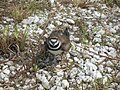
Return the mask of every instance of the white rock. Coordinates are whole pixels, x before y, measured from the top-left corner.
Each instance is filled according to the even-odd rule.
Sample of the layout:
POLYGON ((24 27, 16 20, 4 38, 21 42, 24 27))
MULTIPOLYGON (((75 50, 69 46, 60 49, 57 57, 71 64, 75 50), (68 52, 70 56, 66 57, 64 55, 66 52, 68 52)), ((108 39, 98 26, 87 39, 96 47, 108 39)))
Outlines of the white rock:
POLYGON ((10 70, 7 68, 5 69, 4 69, 3 73, 7 74, 8 76, 10 74, 10 70))
POLYGON ((58 71, 57 74, 57 76, 62 77, 63 77, 64 73, 63 71, 58 71))
POLYGON ((27 78, 25 81, 26 86, 27 84, 32 80, 27 78))
POLYGON ((14 71, 16 68, 14 66, 10 66, 10 70, 14 71))
POLYGON ((74 67, 74 69, 73 67, 70 73, 70 77, 73 78, 77 75, 78 71, 78 68, 74 67))
POLYGON ((6 22, 8 21, 3 21, 4 24, 8 23, 6 22))
POLYGON ((71 19, 66 19, 66 23, 67 22, 70 24, 74 25, 75 23, 75 21, 71 19))
POLYGON ((69 63, 72 63, 73 61, 73 59, 69 59, 69 63))
POLYGON ((12 18, 7 17, 3 17, 5 20, 9 22, 14 21, 12 18))
POLYGON ((94 15, 98 17, 102 16, 100 15, 102 14, 96 11, 94 11, 94 15))
POLYGON ((105 34, 105 31, 106 30, 102 29, 97 32, 98 33, 102 35, 105 34))
POLYGON ((34 21, 33 22, 35 23, 39 22, 39 18, 36 14, 35 16, 33 16, 34 21))
POLYGON ((0 90, 4 90, 3 87, 0 87, 0 90))
POLYGON ((83 81, 82 80, 81 78, 77 78, 76 80, 78 85, 79 84, 83 81))
POLYGON ((20 87, 20 84, 16 84, 16 87, 20 87))
POLYGON ((105 84, 108 80, 107 76, 106 78, 105 76, 103 79, 103 84, 105 84))
POLYGON ((70 40, 73 41, 75 37, 72 35, 70 35, 70 40))
POLYGON ((62 78, 61 77, 57 77, 55 80, 55 85, 60 86, 61 86, 61 82, 62 78))
POLYGON ((8 68, 8 65, 4 65, 2 69, 4 70, 4 69, 8 68))
POLYGON ((95 54, 94 53, 93 57, 98 60, 100 59, 100 56, 95 54))
POLYGON ((109 47, 109 51, 111 52, 108 52, 108 56, 109 55, 113 57, 116 57, 117 53, 115 49, 111 47, 109 47))
POLYGON ((36 78, 40 80, 41 79, 42 75, 38 73, 36 73, 36 78))
POLYGON ((69 82, 66 80, 62 80, 62 87, 64 88, 68 88, 69 86, 69 82))
POLYGON ((41 34, 45 31, 40 28, 38 28, 36 32, 37 33, 41 34))
POLYGON ((97 38, 101 38, 101 34, 99 33, 98 33, 94 36, 97 38))
POLYGON ((24 24, 23 23, 22 27, 25 28, 26 31, 27 26, 28 25, 24 24))
POLYGON ((75 47, 77 51, 81 51, 81 48, 77 46, 75 47))
POLYGON ((27 19, 23 19, 22 23, 25 24, 30 24, 34 21, 27 19))
POLYGON ((70 58, 70 54, 68 52, 66 55, 67 58, 70 58))
POLYGON ((51 4, 51 6, 53 6, 55 2, 55 0, 49 0, 51 4))
POLYGON ((52 30, 56 27, 52 24, 49 24, 47 28, 51 30, 52 30))
POLYGON ((120 90, 120 85, 117 86, 118 90, 120 90))
POLYGON ((58 71, 59 71, 61 67, 61 65, 56 65, 56 70, 58 68, 57 72, 58 71))
MULTIPOLYGON (((85 16, 86 19, 88 19, 97 20, 95 19, 91 16, 85 16)), ((90 24, 89 21, 88 23, 90 24)))
MULTIPOLYGON (((7 86, 9 87, 4 87, 4 89, 2 90, 15 90, 15 88, 13 87, 7 86)), ((1 89, 0 88, 0 90, 1 90, 1 89)))
POLYGON ((103 52, 101 52, 100 55, 103 56, 108 56, 103 52))
POLYGON ((49 89, 50 87, 49 81, 47 80, 45 76, 42 76, 41 79, 42 84, 44 88, 49 89))
POLYGON ((5 27, 4 26, 0 24, 0 29, 3 30, 4 30, 5 27))
POLYGON ((107 60, 106 65, 113 66, 114 66, 114 63, 112 61, 108 61, 107 60))
POLYGON ((56 21, 57 25, 62 25, 62 22, 58 21, 56 21))
POLYGON ((110 40, 113 44, 114 43, 116 42, 116 38, 111 37, 110 40))
POLYGON ((95 52, 96 51, 92 48, 89 48, 90 53, 91 52, 95 52))
POLYGON ((102 75, 98 70, 96 71, 91 72, 93 73, 92 76, 94 79, 102 78, 102 75))
POLYGON ((90 82, 93 81, 92 77, 88 76, 81 76, 81 79, 86 82, 90 82))
POLYGON ((55 90, 65 90, 61 87, 59 86, 55 87, 58 89, 55 90))
POLYGON ((54 86, 49 90, 56 90, 56 87, 58 86, 54 86))
POLYGON ((9 79, 9 77, 5 77, 4 80, 6 82, 10 82, 9 79))
POLYGON ((76 57, 74 57, 74 61, 77 62, 81 61, 76 57))
POLYGON ((119 25, 117 25, 115 26, 114 27, 115 30, 119 30, 119 25))
POLYGON ((79 42, 80 40, 80 38, 77 38, 77 37, 73 39, 75 42, 79 42))
POLYGON ((30 87, 26 85, 22 87, 23 89, 24 90, 28 90, 29 88, 30 87))
POLYGON ((91 62, 93 63, 97 62, 97 59, 95 58, 91 58, 91 62))
POLYGON ((40 84, 38 88, 38 90, 45 90, 41 84, 40 84))
POLYGON ((107 67, 107 71, 110 73, 111 73, 113 69, 112 69, 109 67, 107 67))
POLYGON ((97 70, 97 66, 94 64, 88 61, 89 62, 86 62, 87 69, 88 67, 91 72, 93 71, 96 71, 97 70))
POLYGON ((116 33, 116 30, 114 28, 110 28, 109 31, 113 33, 116 33))

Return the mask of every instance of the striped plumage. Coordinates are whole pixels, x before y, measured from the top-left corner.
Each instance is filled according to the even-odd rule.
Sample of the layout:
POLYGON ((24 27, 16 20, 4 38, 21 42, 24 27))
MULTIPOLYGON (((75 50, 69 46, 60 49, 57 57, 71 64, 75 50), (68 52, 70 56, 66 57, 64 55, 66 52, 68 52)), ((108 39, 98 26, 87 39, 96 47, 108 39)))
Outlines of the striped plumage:
POLYGON ((63 53, 68 51, 70 47, 70 44, 69 33, 67 29, 66 30, 62 31, 64 30, 59 30, 53 31, 47 39, 46 42, 46 44, 48 52, 49 52, 54 55, 62 54, 63 53))
POLYGON ((47 37, 44 43, 45 44, 42 44, 40 45, 38 50, 39 50, 36 55, 36 62, 39 68, 43 68, 47 66, 53 66, 59 63, 59 59, 61 61, 64 57, 65 54, 67 54, 65 53, 69 51, 71 44, 70 45, 69 33, 67 29, 65 30, 58 30, 52 31, 48 38, 47 37), (60 57, 60 58, 57 57, 61 56, 60 57))

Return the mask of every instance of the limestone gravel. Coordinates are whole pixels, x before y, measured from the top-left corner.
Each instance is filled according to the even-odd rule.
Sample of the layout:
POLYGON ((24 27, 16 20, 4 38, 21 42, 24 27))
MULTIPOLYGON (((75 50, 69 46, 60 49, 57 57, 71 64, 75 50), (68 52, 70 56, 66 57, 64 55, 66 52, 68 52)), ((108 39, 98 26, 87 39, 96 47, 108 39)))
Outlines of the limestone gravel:
MULTIPOLYGON (((53 12, 52 10, 50 11, 41 12, 41 13, 37 15, 33 15, 25 19, 20 23, 17 25, 19 30, 29 30, 28 34, 31 37, 34 37, 33 32, 36 36, 37 35, 43 34, 45 30, 47 32, 42 36, 47 36, 52 31, 58 27, 62 27, 66 26, 70 27, 70 37, 72 46, 70 50, 70 54, 67 54, 67 58, 69 63, 67 69, 63 70, 59 69, 56 71, 54 68, 53 70, 39 69, 33 74, 32 75, 30 71, 28 71, 30 76, 22 80, 20 76, 20 80, 13 80, 13 88, 21 88, 17 90, 27 90, 32 88, 36 88, 39 90, 46 90, 44 89, 53 90, 63 90, 67 88, 67 90, 78 90, 74 87, 77 86, 79 89, 82 88, 85 90, 87 90, 87 84, 82 83, 85 82, 87 83, 92 82, 89 87, 92 87, 97 79, 102 79, 102 84, 104 84, 109 81, 110 78, 112 78, 112 74, 116 74, 116 72, 119 74, 119 68, 118 70, 114 70, 114 63, 117 67, 118 66, 120 65, 120 61, 112 61, 111 58, 115 60, 118 56, 120 58, 118 51, 114 46, 117 46, 120 41, 119 31, 120 27, 120 21, 118 16, 120 15, 120 10, 117 6, 112 8, 107 7, 105 4, 102 4, 98 3, 97 6, 98 8, 94 7, 94 6, 83 9, 79 7, 65 7, 61 5, 59 9, 54 7, 54 9, 55 17, 51 18, 49 22, 44 29, 40 27, 41 24, 45 24, 48 18, 50 13, 53 12), (22 82, 21 79, 25 84, 20 83, 22 82)), ((0 64, 0 81, 3 81, 5 82, 3 83, 11 83, 10 74, 14 75, 21 67, 21 64, 15 64, 10 62, 10 64, 8 61, 7 65, 3 64, 5 65, 0 64)), ((2 31, 6 27, 8 22, 10 22, 11 23, 7 26, 9 27, 11 31, 14 31, 14 25, 13 21, 14 21, 12 18, 4 17, 4 21, 2 23, 6 25, 4 25, 0 24, 0 28, 2 31)), ((117 86, 118 90, 120 87, 119 83, 114 82, 110 85, 111 87, 109 88, 114 88, 117 86)), ((35 39, 31 38, 31 41, 36 42, 35 39)), ((117 79, 120 75, 115 75, 117 79)), ((54 0, 50 2, 53 4, 54 0)), ((4 88, 0 87, 1 90, 4 90, 2 89, 4 88)), ((57 65, 60 67, 61 69, 61 65, 57 65)), ((24 71, 24 68, 20 69, 24 71)), ((51 69, 52 67, 48 68, 51 69)), ((2 86, 1 82, 0 83, 2 86)))

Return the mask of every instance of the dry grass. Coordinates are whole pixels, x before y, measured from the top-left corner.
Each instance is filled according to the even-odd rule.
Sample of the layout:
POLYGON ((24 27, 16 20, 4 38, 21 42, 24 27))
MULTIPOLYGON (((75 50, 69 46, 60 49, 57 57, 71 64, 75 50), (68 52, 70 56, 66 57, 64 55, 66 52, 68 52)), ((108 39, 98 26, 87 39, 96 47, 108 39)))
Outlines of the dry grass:
POLYGON ((18 0, 20 1, 15 0, 9 1, 10 0, 4 1, 5 0, 1 1, 0 2, 0 12, 1 10, 0 17, 1 21, 3 16, 10 17, 12 17, 16 22, 20 22, 21 21, 25 18, 26 18, 31 15, 35 13, 37 12, 35 11, 46 10, 44 9, 50 10, 51 5, 50 4, 48 1, 49 0, 28 0, 30 1, 26 0, 18 0))
MULTIPOLYGON (((17 57, 13 58, 8 61, 2 62, 0 62, 0 64, 4 64, 10 61, 12 61, 16 64, 20 63, 21 67, 20 69, 16 70, 15 74, 14 75, 11 79, 14 83, 17 77, 18 81, 18 83, 19 83, 24 80, 24 78, 29 77, 34 77, 32 70, 30 70, 34 63, 36 49, 35 51, 35 45, 32 44, 32 42, 27 40, 28 32, 29 31, 19 31, 17 27, 15 25, 14 27, 14 31, 11 35, 10 33, 10 29, 7 27, 4 28, 4 30, 0 30, 0 48, 3 52, 7 53, 9 51, 8 48, 12 43, 14 43, 18 45, 20 49, 21 55, 20 55, 17 57), (32 72, 31 76, 29 75, 28 77, 27 72, 32 72), (21 76, 23 77, 22 79, 21 76), (30 51, 32 52, 29 52, 30 51)), ((15 21, 18 22, 19 22, 25 18, 26 18, 33 13, 34 13, 38 10, 44 10, 45 8, 49 10, 50 4, 46 1, 48 0, 41 0, 37 2, 37 0, 32 0, 35 2, 30 2, 26 3, 22 2, 26 0, 24 0, 16 1, 18 0, 13 0, 13 2, 5 2, 5 0, 1 0, 0 2, 1 2, 0 4, 2 7, 1 11, 2 9, 4 13, 0 13, 2 18, 2 16, 8 16, 14 18, 15 21), (9 8, 4 8, 7 7, 9 8)), ((113 77, 104 84, 102 79, 99 79, 95 81, 95 86, 93 87, 85 87, 89 90, 107 90, 111 83, 115 82, 116 83, 120 83, 119 77, 117 77, 117 76, 119 72, 114 73, 116 74, 111 74, 112 76, 113 77)), ((80 30, 78 32, 79 37, 80 35, 81 43, 86 44, 90 43, 89 42, 90 40, 89 35, 86 30, 87 25, 83 22, 80 22, 83 20, 80 20, 76 21, 76 26, 80 25, 82 26, 79 26, 80 30), (88 41, 88 42, 84 42, 84 41, 88 41), (81 33, 82 35, 79 34, 81 33)), ((110 60, 111 61, 113 61, 114 66, 106 66, 106 63, 105 66, 106 67, 111 67, 113 70, 118 71, 119 69, 119 64, 120 58, 113 58, 107 57, 106 62, 110 60)), ((67 3, 72 3, 76 6, 79 7, 84 7, 86 6, 86 2, 83 1, 85 0, 73 0, 73 2, 71 2, 71 0, 60 0, 62 4, 63 2, 64 1, 67 3)), ((106 4, 107 3, 111 3, 110 4, 114 2, 118 4, 119 5, 117 0, 104 0, 106 4)), ((119 45, 116 43, 117 44, 113 45, 117 50, 118 48, 118 53, 120 53, 119 45)), ((92 85, 92 83, 91 82, 87 83, 86 82, 82 82, 81 85, 88 84, 92 85)), ((80 90, 80 88, 76 87, 76 90, 80 90)), ((34 72, 36 68, 33 67, 34 72)), ((116 87, 113 89, 117 90, 116 87)), ((38 41, 41 39, 39 38, 37 39, 39 39, 38 41)), ((69 69, 72 68, 71 66, 69 69)), ((35 38, 37 37, 32 37, 35 38)), ((105 43, 107 42, 102 42, 105 43)), ((13 87, 15 86, 14 84, 13 87)), ((37 36, 36 34, 35 36, 37 36)), ((102 62, 101 63, 102 65, 102 62)), ((24 82, 23 83, 24 85, 24 82)))

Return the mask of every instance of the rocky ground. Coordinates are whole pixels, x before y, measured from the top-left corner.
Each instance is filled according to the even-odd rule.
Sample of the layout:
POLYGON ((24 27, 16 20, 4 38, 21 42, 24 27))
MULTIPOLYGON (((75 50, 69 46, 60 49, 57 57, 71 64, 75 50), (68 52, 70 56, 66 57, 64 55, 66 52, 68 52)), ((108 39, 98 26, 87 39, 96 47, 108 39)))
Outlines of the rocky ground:
MULTIPOLYGON (((0 30, 1 47, 5 47, 3 43, 5 38, 9 38, 9 42, 14 42, 14 40, 10 41, 11 36, 14 35, 17 37, 19 42, 15 41, 19 47, 20 44, 20 51, 17 47, 17 55, 13 49, 13 51, 7 50, 4 55, 1 53, 5 50, 1 49, 0 56, 0 90, 119 90, 120 88, 120 8, 114 4, 112 8, 102 3, 94 3, 89 5, 85 8, 75 7, 71 4, 64 6, 60 4, 55 5, 49 10, 41 11, 37 11, 37 13, 30 16, 22 20, 21 22, 17 23, 11 18, 6 17, 2 17, 2 21, 0 23, 0 30), (72 45, 70 50, 66 57, 68 61, 68 64, 64 70, 62 66, 58 65, 54 68, 49 66, 41 69, 37 67, 37 65, 33 66, 35 57, 37 51, 39 51, 38 48, 48 35, 54 30, 61 28, 61 29, 65 27, 69 27, 70 36, 71 44, 72 45), (6 52, 9 52, 11 56, 6 58, 6 52), (24 48, 21 46, 24 45, 24 48)), ((5 48, 10 48, 8 44, 5 48)))

